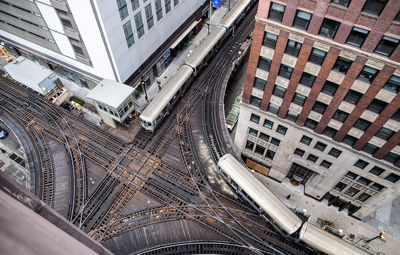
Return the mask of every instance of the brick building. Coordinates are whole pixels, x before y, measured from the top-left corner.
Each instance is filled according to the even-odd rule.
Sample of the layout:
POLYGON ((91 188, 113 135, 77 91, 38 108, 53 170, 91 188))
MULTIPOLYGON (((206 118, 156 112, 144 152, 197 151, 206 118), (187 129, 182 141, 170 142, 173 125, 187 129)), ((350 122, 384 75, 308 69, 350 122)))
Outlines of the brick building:
POLYGON ((393 0, 260 0, 257 14, 253 40, 235 142, 247 164, 251 167, 280 182, 288 177, 293 185, 304 185, 304 193, 318 200, 325 200, 359 218, 364 218, 388 201, 400 195, 400 46, 400 1, 393 0))

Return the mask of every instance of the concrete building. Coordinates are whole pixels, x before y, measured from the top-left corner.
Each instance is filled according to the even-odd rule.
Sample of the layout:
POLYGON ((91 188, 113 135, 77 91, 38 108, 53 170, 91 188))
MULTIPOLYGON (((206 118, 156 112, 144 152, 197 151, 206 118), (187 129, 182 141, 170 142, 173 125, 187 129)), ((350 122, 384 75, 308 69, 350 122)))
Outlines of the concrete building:
POLYGON ((98 113, 104 122, 112 127, 116 128, 115 121, 121 123, 125 121, 130 114, 134 114, 135 109, 137 106, 135 100, 133 96, 135 89, 129 86, 110 80, 105 80, 100 81, 99 85, 94 88, 90 91, 86 97, 91 100, 93 100, 98 113))
POLYGON ((55 71, 60 75, 82 86, 92 88, 103 79, 109 79, 128 84, 135 84, 137 80, 143 78, 149 85, 159 76, 171 60, 169 47, 184 33, 188 34, 195 29, 202 16, 202 0, 189 1, 179 0, 111 0, 107 1, 95 0, 82 1, 76 0, 0 0, 0 39, 9 52, 14 55, 23 55, 55 71), (190 27, 190 31, 185 30, 190 27))
POLYGON ((248 166, 280 182, 288 177, 293 185, 304 185, 305 194, 319 200, 325 200, 357 218, 363 218, 372 213, 383 204, 400 195, 400 46, 400 3, 396 0, 272 0, 260 0, 257 14, 253 39, 235 142, 248 166))

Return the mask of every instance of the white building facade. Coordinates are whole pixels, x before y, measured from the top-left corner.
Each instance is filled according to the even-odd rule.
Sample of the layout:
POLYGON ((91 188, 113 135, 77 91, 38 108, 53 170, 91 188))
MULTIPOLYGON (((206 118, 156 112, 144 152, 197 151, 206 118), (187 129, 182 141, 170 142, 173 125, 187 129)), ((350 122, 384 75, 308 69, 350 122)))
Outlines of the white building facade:
POLYGON ((201 18, 201 11, 202 1, 172 0, 90 0, 83 1, 75 0, 1 0, 0 5, 0 38, 11 54, 17 55, 21 54, 54 70, 63 76, 83 86, 91 88, 102 79, 109 79, 124 83, 134 83, 139 74, 143 76, 151 69, 151 81, 163 71, 168 63, 169 52, 168 47, 190 25, 201 18))

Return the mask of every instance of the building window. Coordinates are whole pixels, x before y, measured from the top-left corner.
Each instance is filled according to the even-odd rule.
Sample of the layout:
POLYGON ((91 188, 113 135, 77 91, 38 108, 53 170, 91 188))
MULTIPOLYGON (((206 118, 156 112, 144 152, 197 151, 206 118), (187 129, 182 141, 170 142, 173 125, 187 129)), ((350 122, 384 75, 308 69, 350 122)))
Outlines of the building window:
MULTIPOLYGON (((84 57, 85 55, 82 48, 81 47, 71 43, 73 49, 75 53, 76 54, 84 57)), ((132 34, 132 38, 131 40, 133 39, 133 35, 132 34)), ((70 39, 71 41, 74 39, 70 39)), ((129 45, 128 46, 129 48, 129 45)))
POLYGON ((165 4, 166 14, 170 12, 169 11, 171 10, 171 0, 165 0, 165 4))
POLYGON ((293 68, 283 64, 281 64, 280 69, 278 75, 287 79, 290 79, 293 69, 293 68))
POLYGON ((327 126, 323 132, 323 134, 327 136, 332 138, 336 135, 337 131, 337 130, 328 126, 328 128, 327 126))
MULTIPOLYGON (((145 11, 147 23, 148 29, 151 29, 153 27, 154 23, 152 12, 151 3, 145 7, 145 11)), ((135 18, 136 20, 136 17, 135 18)))
POLYGON ((304 126, 309 128, 313 130, 315 129, 318 124, 318 122, 314 120, 307 118, 306 122, 305 120, 305 124, 304 126))
POLYGON ((271 103, 270 103, 267 110, 268 111, 274 114, 278 114, 280 107, 281 106, 271 103))
POLYGON ((272 60, 264 57, 260 56, 258 64, 258 68, 259 68, 263 70, 268 72, 270 69, 271 64, 272 60))
POLYGON ((390 174, 386 177, 384 178, 387 180, 393 183, 396 183, 400 178, 400 176, 399 176, 395 174, 392 173, 390 174))
POLYGON ((272 138, 271 140, 271 144, 273 144, 277 146, 281 145, 280 144, 280 140, 275 138, 272 138))
POLYGON ((380 176, 384 171, 385 173, 385 170, 379 167, 375 166, 368 172, 377 176, 380 176))
POLYGON ((301 80, 300 78, 300 83, 305 86, 310 87, 312 87, 314 82, 316 78, 317 77, 313 75, 305 72, 302 75, 301 80))
POLYGON ((279 125, 278 126, 276 132, 281 133, 279 134, 285 135, 288 129, 286 127, 279 125))
POLYGON ((333 39, 339 27, 340 23, 340 22, 326 18, 324 18, 323 22, 320 29, 319 34, 320 35, 333 39))
POLYGON ((342 151, 339 150, 335 148, 332 148, 329 152, 328 154, 336 158, 338 158, 342 152, 342 151))
POLYGON ((362 193, 361 195, 356 198, 358 200, 362 202, 364 202, 370 198, 372 196, 366 193, 362 193))
POLYGON ((316 162, 318 159, 318 157, 312 154, 308 154, 310 155, 307 157, 307 161, 308 160, 312 162, 316 162))
POLYGON ((285 118, 293 122, 297 122, 296 121, 298 117, 298 114, 294 112, 290 111, 288 111, 285 118))
POLYGON ((259 138, 265 141, 268 141, 270 137, 264 133, 260 132, 260 134, 259 138))
POLYGON ((265 119, 263 125, 263 126, 268 128, 271 129, 272 129, 272 128, 274 124, 275 123, 269 120, 265 119))
POLYGON ((258 135, 258 131, 256 129, 250 128, 249 130, 249 134, 254 135, 252 136, 257 136, 258 135))
POLYGON ((159 21, 163 16, 162 11, 162 7, 161 0, 156 0, 155 3, 156 11, 157 21, 159 21))
POLYGON ((345 74, 346 74, 352 63, 352 61, 342 57, 338 57, 338 59, 336 61, 332 70, 333 70, 340 73, 345 74))
POLYGON ((126 40, 128 47, 128 48, 132 46, 133 45, 135 41, 134 40, 133 32, 132 30, 130 21, 129 21, 123 25, 123 28, 126 40))
POLYGON ((271 3, 271 4, 269 12, 268 18, 276 21, 281 22, 284 14, 285 8, 285 6, 283 5, 272 2, 271 3))
POLYGON ((356 181, 362 184, 363 185, 368 186, 372 181, 367 179, 363 177, 361 177, 356 181))
POLYGON ((141 38, 144 34, 144 28, 141 14, 140 12, 134 17, 137 31, 138 35, 138 38, 141 38))
POLYGON ((383 159, 389 162, 394 164, 395 163, 399 160, 400 160, 400 155, 390 152, 383 158, 383 159))
POLYGON ((373 99, 373 100, 370 104, 367 109, 374 112, 379 114, 380 113, 382 112, 384 108, 389 104, 385 102, 378 99, 373 99))
POLYGON ((396 21, 400 21, 400 11, 399 11, 394 20, 396 21))
POLYGON ((357 27, 353 27, 347 39, 346 43, 352 45, 352 46, 361 47, 363 44, 369 33, 369 31, 357 27))
POLYGON ((398 121, 400 121, 400 109, 398 110, 392 115, 391 119, 398 121))
POLYGON ((347 118, 349 115, 348 113, 341 110, 337 110, 332 118, 340 122, 344 123, 347 118))
POLYGON ((323 51, 315 48, 313 48, 309 58, 308 61, 321 66, 324 61, 326 54, 327 53, 323 51))
POLYGON ((259 107, 261 103, 261 99, 257 97, 253 96, 251 96, 250 100, 250 104, 255 106, 258 107, 259 107))
POLYGON ((251 116, 250 121, 254 122, 258 124, 260 119, 260 116, 253 114, 251 114, 251 116))
POLYGON ((376 76, 378 72, 378 70, 374 68, 366 66, 364 66, 364 67, 360 73, 358 77, 358 79, 363 81, 367 83, 372 83, 372 82, 376 76))
POLYGON ((267 158, 272 160, 274 158, 275 154, 275 152, 270 150, 267 150, 266 157, 267 158))
POLYGON ((399 44, 399 40, 397 39, 386 36, 383 36, 383 37, 374 51, 375 53, 388 57, 390 57, 393 52, 397 47, 399 44))
POLYGON ((353 165, 361 169, 364 169, 369 163, 363 160, 360 159, 353 165))
POLYGON ((364 5, 364 6, 362 10, 364 12, 370 13, 379 16, 386 5, 387 1, 388 0, 367 0, 364 5))
POLYGON ((355 122, 355 123, 353 127, 359 129, 363 131, 367 130, 371 124, 372 123, 364 119, 360 118, 355 122))
POLYGON ((123 20, 129 15, 128 13, 127 4, 126 6, 126 1, 124 0, 117 0, 117 5, 118 7, 121 20, 123 20))
POLYGON ((307 30, 308 26, 312 16, 312 14, 304 11, 298 10, 297 9, 296 15, 294 19, 293 26, 304 30, 307 30))
POLYGON ((351 0, 331 0, 331 3, 333 3, 341 5, 348 7, 350 3, 351 0))
POLYGON ((273 92, 274 95, 279 97, 282 98, 284 97, 286 90, 285 88, 278 85, 275 85, 273 92))
POLYGON ((358 176, 358 175, 350 171, 346 173, 345 177, 349 178, 350 179, 355 180, 358 176))
POLYGON ((335 190, 342 191, 347 185, 341 182, 339 182, 334 188, 335 190))
POLYGON ((343 138, 342 142, 351 146, 358 140, 357 138, 349 135, 347 135, 343 138))
POLYGON ((317 142, 315 146, 314 145, 314 149, 316 149, 323 152, 327 146, 327 145, 321 142, 317 142))
POLYGON ((362 94, 358 92, 353 90, 349 90, 349 91, 344 99, 344 101, 351 103, 355 105, 356 105, 362 96, 362 94))
POLYGON ((265 87, 266 83, 266 81, 262 79, 256 77, 254 83, 253 87, 254 85, 254 87, 263 91, 265 87))
POLYGON ((256 145, 255 152, 256 153, 260 155, 260 156, 264 156, 263 155, 265 151, 265 148, 259 145, 256 145))
POLYGON ((139 1, 140 0, 131 0, 132 10, 134 11, 140 6, 139 1))
POLYGON ((383 127, 374 135, 382 139, 387 141, 388 140, 396 133, 394 131, 384 127, 383 127))
POLYGON ((385 187, 377 183, 373 183, 375 184, 371 185, 371 188, 377 191, 379 191, 383 189, 385 187))
POLYGON ((301 158, 304 154, 306 152, 298 148, 297 147, 294 153, 294 154, 300 156, 301 158))
POLYGON ((361 191, 353 187, 351 187, 345 191, 344 194, 349 195, 347 196, 353 197, 359 192, 361 191))
POLYGON ((327 107, 327 105, 318 101, 316 101, 312 109, 312 110, 321 114, 323 114, 325 111, 327 107))
POLYGON ((179 4, 179 0, 174 0, 174 6, 178 5, 179 4))
POLYGON ((252 142, 248 140, 246 143, 246 149, 251 150, 252 151, 254 147, 255 144, 252 142))
POLYGON ((292 40, 288 40, 288 41, 285 52, 286 53, 295 57, 297 57, 300 51, 302 44, 298 42, 292 40))
POLYGON ((297 93, 295 93, 292 101, 293 103, 298 105, 303 106, 307 98, 307 97, 301 94, 297 93))
POLYGON ((332 82, 328 81, 326 81, 322 89, 322 92, 329 95, 333 97, 339 86, 339 85, 336 84, 332 82))
POLYGON ((267 32, 265 32, 263 40, 263 45, 273 49, 275 49, 276 44, 278 36, 274 34, 267 32))
POLYGON ((362 148, 363 151, 369 153, 369 154, 373 154, 380 148, 375 145, 368 143, 362 148))
POLYGON ((302 143, 308 145, 311 143, 312 140, 313 139, 307 136, 303 135, 303 136, 300 141, 302 143))
POLYGON ((323 160, 320 165, 325 168, 329 169, 332 164, 332 163, 329 162, 325 160, 323 160))
POLYGON ((385 89, 390 91, 396 93, 400 92, 400 77, 398 76, 392 75, 391 77, 384 86, 385 89))

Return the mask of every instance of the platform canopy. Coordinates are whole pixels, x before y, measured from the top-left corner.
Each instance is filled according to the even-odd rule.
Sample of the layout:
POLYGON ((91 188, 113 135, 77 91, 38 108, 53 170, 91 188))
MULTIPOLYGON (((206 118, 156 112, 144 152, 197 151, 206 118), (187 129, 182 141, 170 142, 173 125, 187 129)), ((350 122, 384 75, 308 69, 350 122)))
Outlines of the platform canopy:
POLYGON ((118 109, 119 106, 126 101, 127 98, 132 96, 130 95, 136 90, 132 87, 112 80, 104 79, 95 87, 90 91, 86 97, 93 100, 111 107, 111 108, 118 109))

